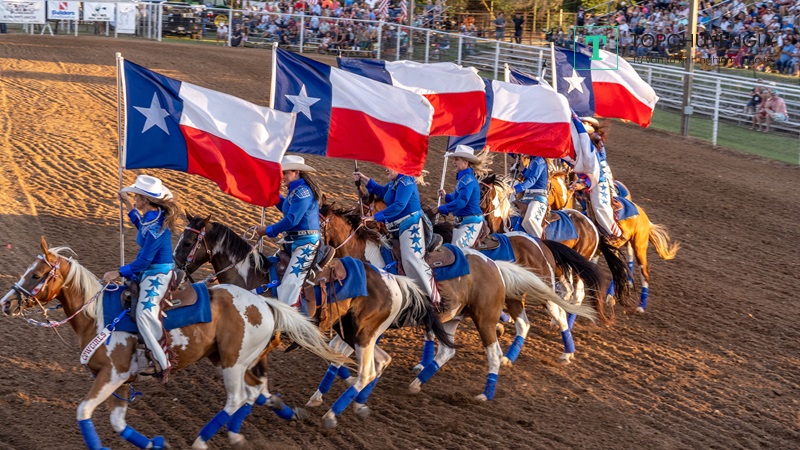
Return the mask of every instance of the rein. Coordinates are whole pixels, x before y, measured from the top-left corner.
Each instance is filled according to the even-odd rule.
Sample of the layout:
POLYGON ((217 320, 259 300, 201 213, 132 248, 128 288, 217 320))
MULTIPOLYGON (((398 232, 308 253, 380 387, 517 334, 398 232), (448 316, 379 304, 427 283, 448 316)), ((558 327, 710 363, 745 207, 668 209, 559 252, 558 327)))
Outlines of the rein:
MULTIPOLYGON (((56 328, 65 324, 82 312, 98 299, 97 298, 113 283, 109 282, 104 285, 90 300, 85 303, 74 313, 65 319, 60 321, 53 321, 48 318, 47 311, 39 301, 34 297, 42 310, 47 322, 42 322, 29 318, 25 318, 26 322, 32 325, 47 328, 56 328)), ((114 291, 118 290, 120 285, 115 284, 115 288, 109 291, 114 291)))
MULTIPOLYGON (((320 214, 320 217, 322 220, 320 224, 321 237, 323 238, 323 242, 327 241, 327 226, 332 218, 320 214)), ((362 219, 362 222, 355 228, 351 232, 347 238, 339 245, 333 248, 337 251, 349 242, 357 233, 361 228, 365 227, 365 223, 362 219)))

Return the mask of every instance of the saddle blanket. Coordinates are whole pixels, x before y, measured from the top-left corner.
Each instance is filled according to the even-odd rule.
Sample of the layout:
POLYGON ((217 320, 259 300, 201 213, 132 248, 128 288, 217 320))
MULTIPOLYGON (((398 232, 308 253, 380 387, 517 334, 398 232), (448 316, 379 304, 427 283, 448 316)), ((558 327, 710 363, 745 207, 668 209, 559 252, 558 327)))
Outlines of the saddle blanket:
POLYGON ((504 234, 491 234, 499 241, 500 245, 498 248, 490 250, 478 250, 484 255, 493 260, 502 261, 516 262, 515 256, 513 250, 509 237, 504 234))
MULTIPOLYGON (((451 244, 442 244, 452 251, 455 257, 455 262, 451 265, 435 268, 433 268, 434 278, 437 282, 445 281, 470 274, 469 264, 464 254, 461 249, 451 244)), ((381 247, 381 253, 387 266, 383 269, 397 276, 397 264, 391 264, 395 262, 390 249, 381 247)))
POLYGON ((545 229, 545 239, 557 242, 563 242, 578 239, 578 233, 574 223, 567 213, 562 211, 551 211, 555 214, 559 214, 559 219, 552 222, 548 223, 545 229))
MULTIPOLYGON (((210 295, 207 286, 202 283, 191 284, 198 298, 195 304, 170 310, 163 320, 164 327, 168 330, 179 328, 198 323, 206 323, 211 322, 212 316, 210 302, 210 295)), ((104 325, 108 325, 123 312, 121 296, 125 289, 118 289, 114 291, 104 291, 103 296, 103 315, 104 325)), ((126 313, 116 325, 115 330, 132 333, 138 333, 137 326, 126 313)))
POLYGON ((618 222, 638 215, 638 211, 635 204, 623 197, 615 197, 616 200, 620 202, 624 207, 620 210, 615 212, 616 217, 618 222))
MULTIPOLYGON (((347 274, 343 282, 333 281, 334 287, 333 291, 329 289, 327 292, 328 297, 327 302, 331 303, 337 301, 362 296, 368 295, 364 263, 360 260, 350 257, 339 258, 347 274)), ((317 306, 321 306, 321 292, 319 286, 314 286, 317 306)))

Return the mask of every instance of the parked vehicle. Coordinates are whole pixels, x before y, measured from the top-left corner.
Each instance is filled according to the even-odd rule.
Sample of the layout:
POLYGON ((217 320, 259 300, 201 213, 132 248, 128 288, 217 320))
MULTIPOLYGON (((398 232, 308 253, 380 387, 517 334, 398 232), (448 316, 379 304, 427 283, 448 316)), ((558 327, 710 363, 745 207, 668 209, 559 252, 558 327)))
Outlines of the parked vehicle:
POLYGON ((191 35, 200 33, 202 28, 202 16, 204 12, 204 7, 183 2, 166 2, 162 3, 163 10, 162 17, 162 35, 191 35))

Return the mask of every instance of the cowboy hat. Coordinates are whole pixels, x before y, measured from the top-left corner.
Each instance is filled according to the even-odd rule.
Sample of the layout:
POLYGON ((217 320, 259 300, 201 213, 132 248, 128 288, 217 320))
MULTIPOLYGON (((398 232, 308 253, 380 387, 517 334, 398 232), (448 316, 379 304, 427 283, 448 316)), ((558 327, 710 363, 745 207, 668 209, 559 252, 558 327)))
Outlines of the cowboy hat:
POLYGON ((475 154, 475 150, 469 146, 463 145, 457 145, 455 152, 446 153, 445 157, 456 157, 464 159, 471 162, 478 162, 478 158, 475 154))
POLYGON ((128 192, 142 195, 151 198, 160 200, 169 199, 173 197, 172 193, 163 185, 161 179, 147 175, 139 175, 133 185, 120 190, 121 193, 128 192))
POLYGON ((596 129, 600 127, 599 121, 593 117, 581 117, 581 122, 584 123, 587 132, 590 133, 594 132, 596 129))
POLYGON ((303 172, 317 172, 314 168, 305 164, 304 158, 296 155, 285 155, 281 161, 281 166, 283 171, 296 170, 303 172))

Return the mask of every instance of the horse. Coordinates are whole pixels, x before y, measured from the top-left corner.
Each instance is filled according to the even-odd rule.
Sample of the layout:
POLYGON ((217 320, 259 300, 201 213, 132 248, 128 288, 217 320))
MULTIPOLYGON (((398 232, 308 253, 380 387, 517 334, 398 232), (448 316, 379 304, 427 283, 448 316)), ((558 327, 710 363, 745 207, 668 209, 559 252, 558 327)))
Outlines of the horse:
MULTIPOLYGON (((504 261, 494 261, 474 250, 464 249, 470 268, 470 274, 456 279, 436 282, 443 298, 447 299, 447 305, 440 313, 441 320, 454 334, 460 320, 467 314, 471 316, 490 357, 490 376, 500 367, 494 361, 495 354, 490 349, 499 347, 494 329, 504 304, 508 304, 512 315, 517 318, 517 329, 519 340, 499 362, 511 363, 518 355, 530 326, 523 303, 525 297, 550 308, 559 307, 571 313, 595 319, 595 313, 588 306, 571 304, 560 297, 536 275, 519 265, 504 261), (498 280, 494 275, 498 270, 501 276, 498 280), (492 279, 497 279, 500 284, 492 284, 492 279), (490 306, 485 305, 490 297, 492 302, 490 306)), ((378 266, 386 264, 380 248, 384 243, 380 234, 363 226, 359 215, 331 205, 322 204, 320 210, 323 220, 325 242, 336 247, 338 253, 365 259, 378 266)), ((422 361, 415 369, 419 374, 411 386, 411 392, 416 393, 431 376, 431 363, 435 372, 455 354, 455 350, 439 348, 433 363, 428 362, 434 350, 433 340, 428 335, 423 351, 422 361)), ((537 265, 555 267, 557 263, 535 256, 544 249, 534 242, 520 245, 525 251, 524 258, 535 260, 537 265)), ((486 390, 476 398, 483 400, 490 399, 486 390)), ((369 208, 377 209, 373 203, 369 208)), ((589 266, 580 270, 590 270, 589 266)), ((487 389, 490 383, 487 378, 487 389)))
MULTIPOLYGON (((104 290, 96 276, 66 254, 73 251, 66 247, 49 248, 43 236, 40 242, 42 253, 28 268, 17 283, 0 301, 4 315, 19 316, 26 310, 36 305, 42 308, 53 300, 59 301, 68 319, 54 324, 39 324, 51 328, 68 322, 77 335, 81 349, 96 348, 86 364, 95 379, 91 389, 79 405, 77 411, 78 424, 88 449, 101 449, 101 444, 92 421, 94 409, 106 400, 110 402, 112 427, 123 438, 140 448, 165 448, 164 438, 160 436, 150 439, 134 430, 126 421, 127 404, 124 400, 128 386, 135 380, 140 367, 137 355, 137 335, 104 326, 103 314, 104 302, 99 297, 104 290)), ((272 298, 259 297, 237 286, 219 285, 209 288, 211 321, 207 323, 198 323, 171 330, 171 350, 177 355, 172 370, 180 370, 206 357, 222 369, 227 398, 224 408, 203 427, 193 444, 194 449, 203 449, 221 427, 237 423, 249 404, 259 400, 260 383, 250 370, 259 358, 263 358, 275 330, 280 329, 312 352, 328 360, 341 364, 349 361, 345 356, 330 351, 322 335, 316 327, 291 308, 272 298)))
MULTIPOLYGON (((336 363, 330 365, 320 385, 307 406, 318 406, 322 404, 322 397, 330 389, 337 374, 344 379, 356 378, 322 418, 324 427, 331 428, 337 426, 337 418, 352 401, 359 417, 367 417, 370 412, 366 402, 379 378, 391 361, 391 357, 377 345, 377 340, 387 328, 408 325, 423 325, 447 345, 453 346, 452 341, 439 321, 431 304, 417 285, 407 277, 395 276, 365 264, 367 295, 338 301, 330 304, 330 318, 325 322, 332 324, 339 322, 340 326, 332 328, 339 334, 329 344, 348 356, 354 352, 359 366, 358 377, 352 377, 336 363)), ((196 217, 187 213, 188 224, 175 247, 174 260, 190 274, 209 261, 215 269, 213 276, 248 289, 253 289, 270 283, 275 261, 262 255, 243 238, 221 223, 211 221, 209 217, 196 217)), ((318 313, 322 314, 322 308, 317 308, 318 313)))

